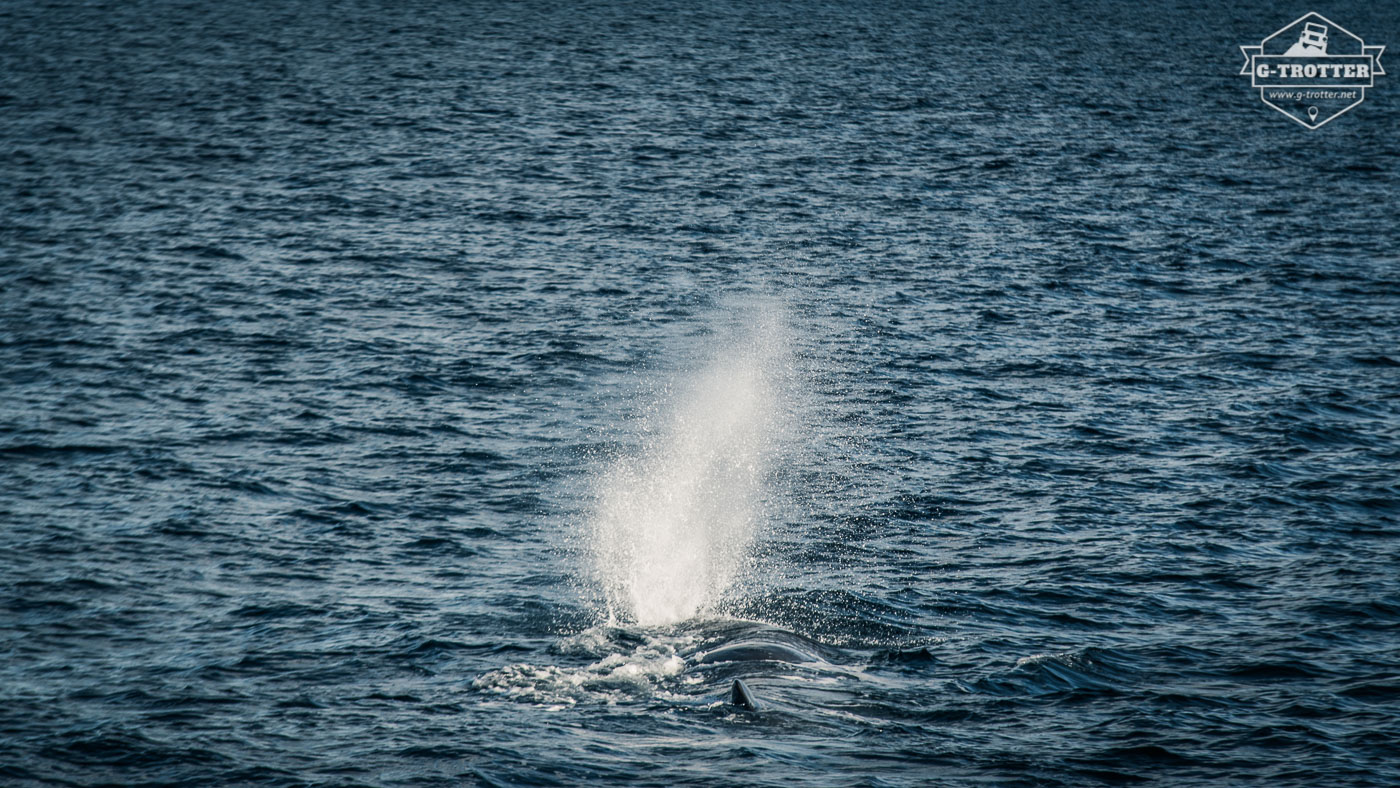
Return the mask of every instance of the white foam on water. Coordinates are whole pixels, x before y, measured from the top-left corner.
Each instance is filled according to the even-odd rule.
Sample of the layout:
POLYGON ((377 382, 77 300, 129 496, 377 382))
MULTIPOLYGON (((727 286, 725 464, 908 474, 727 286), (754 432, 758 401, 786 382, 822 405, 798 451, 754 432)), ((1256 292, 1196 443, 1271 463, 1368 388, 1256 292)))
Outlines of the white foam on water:
POLYGON ((597 627, 558 643, 554 651, 564 654, 592 655, 596 661, 581 667, 563 667, 548 665, 514 664, 484 674, 472 682, 473 689, 499 696, 507 700, 564 709, 579 704, 612 704, 639 698, 658 698, 682 701, 685 697, 667 690, 688 664, 679 651, 694 642, 692 638, 682 635, 648 637, 629 651, 610 640, 608 627, 597 627))
POLYGON ((598 478, 596 505, 585 534, 592 569, 604 597, 608 619, 650 626, 674 624, 708 612, 735 586, 750 565, 751 549, 764 516, 764 481, 780 441, 784 420, 779 404, 789 363, 781 311, 772 305, 728 313, 735 325, 715 336, 708 356, 695 370, 664 388, 643 426, 639 452, 613 461, 598 478))

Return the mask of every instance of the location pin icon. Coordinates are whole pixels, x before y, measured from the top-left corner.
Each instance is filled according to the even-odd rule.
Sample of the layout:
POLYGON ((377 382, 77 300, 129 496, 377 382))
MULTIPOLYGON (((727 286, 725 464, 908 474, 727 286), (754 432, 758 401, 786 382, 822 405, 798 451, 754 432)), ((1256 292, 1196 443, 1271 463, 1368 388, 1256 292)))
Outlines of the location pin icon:
POLYGON ((1310 106, 1307 111, 1310 118, 1314 123, 1319 113, 1318 107, 1314 106, 1310 106))

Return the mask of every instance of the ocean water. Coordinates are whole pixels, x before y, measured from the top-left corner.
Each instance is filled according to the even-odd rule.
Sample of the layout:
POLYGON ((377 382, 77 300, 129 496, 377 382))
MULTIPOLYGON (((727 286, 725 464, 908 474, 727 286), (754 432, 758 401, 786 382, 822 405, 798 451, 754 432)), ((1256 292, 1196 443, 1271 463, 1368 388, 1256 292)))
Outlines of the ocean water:
MULTIPOLYGON (((1400 137, 1400 76, 1383 76, 1362 106, 1312 132, 1264 106, 1239 72, 1240 52, 1304 11, 1265 3, 721 3, 0 3, 0 783, 7 785, 446 786, 450 785, 1019 786, 1155 785, 1388 786, 1400 783, 1400 137), (759 698, 754 712, 727 703, 735 678, 759 698)), ((1318 9, 1375 45, 1400 41, 1400 5, 1345 2, 1318 9)))

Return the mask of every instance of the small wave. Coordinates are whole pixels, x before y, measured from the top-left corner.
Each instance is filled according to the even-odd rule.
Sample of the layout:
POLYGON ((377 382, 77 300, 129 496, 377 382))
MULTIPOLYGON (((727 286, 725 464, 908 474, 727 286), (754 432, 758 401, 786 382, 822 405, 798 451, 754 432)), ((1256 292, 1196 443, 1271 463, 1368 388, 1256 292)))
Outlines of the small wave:
POLYGON ((1011 670, 979 679, 970 683, 958 682, 966 691, 1005 696, 1058 694, 1068 692, 1083 692, 1114 693, 1133 683, 1138 676, 1131 656, 1115 650, 1090 647, 1082 649, 1054 654, 1038 654, 1019 659, 1011 670))

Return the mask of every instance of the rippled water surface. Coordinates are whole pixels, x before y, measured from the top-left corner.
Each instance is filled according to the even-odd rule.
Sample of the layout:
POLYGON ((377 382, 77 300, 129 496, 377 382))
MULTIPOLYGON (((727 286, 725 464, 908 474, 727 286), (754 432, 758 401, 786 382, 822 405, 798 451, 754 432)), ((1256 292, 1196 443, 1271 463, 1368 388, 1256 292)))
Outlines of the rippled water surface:
MULTIPOLYGON (((104 4, 0 3, 0 775, 4 785, 1048 785, 1397 785, 1400 705, 1400 76, 1385 75, 1362 106, 1312 133, 1263 105, 1238 72, 1240 50, 1297 15, 1274 4, 852 4, 163 3, 104 4), (735 678, 760 699, 756 712, 727 703, 735 678)), ((1372 43, 1400 42, 1396 5, 1343 3, 1323 10, 1372 43)))

